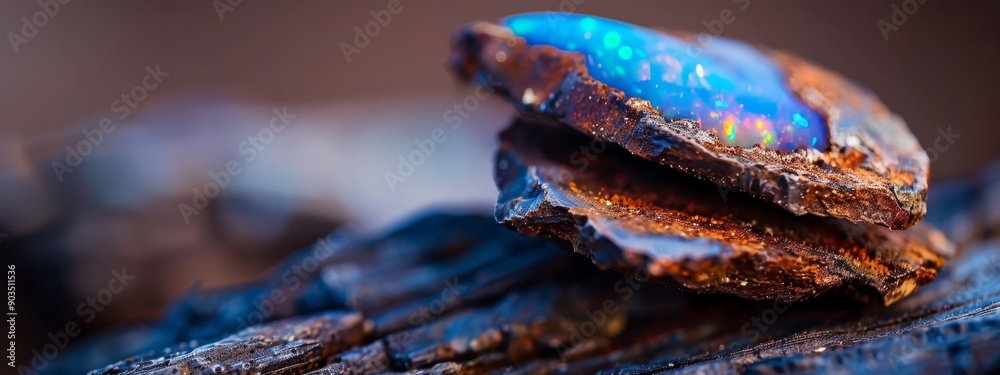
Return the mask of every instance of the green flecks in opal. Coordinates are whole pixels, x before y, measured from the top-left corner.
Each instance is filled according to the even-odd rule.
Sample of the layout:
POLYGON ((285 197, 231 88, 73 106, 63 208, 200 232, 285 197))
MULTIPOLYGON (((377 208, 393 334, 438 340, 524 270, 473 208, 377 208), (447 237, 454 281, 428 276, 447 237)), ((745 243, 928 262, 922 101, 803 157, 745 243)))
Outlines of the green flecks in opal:
POLYGON ((749 147, 756 144, 785 152, 799 148, 808 147, 824 150, 828 147, 828 129, 822 115, 802 102, 788 87, 784 76, 769 58, 750 46, 724 38, 712 38, 711 43, 695 46, 674 36, 617 21, 584 15, 564 15, 555 23, 547 14, 514 15, 503 22, 516 35, 535 45, 549 45, 582 53, 591 76, 630 95, 648 100, 668 119, 683 118, 698 121, 704 129, 715 129, 722 142, 732 146, 749 147))
POLYGON ((619 48, 618 53, 620 58, 624 60, 630 60, 633 54, 631 47, 627 46, 623 46, 619 48))
POLYGON ((612 31, 604 34, 603 43, 605 48, 609 49, 613 49, 618 46, 621 42, 621 37, 617 33, 612 31))

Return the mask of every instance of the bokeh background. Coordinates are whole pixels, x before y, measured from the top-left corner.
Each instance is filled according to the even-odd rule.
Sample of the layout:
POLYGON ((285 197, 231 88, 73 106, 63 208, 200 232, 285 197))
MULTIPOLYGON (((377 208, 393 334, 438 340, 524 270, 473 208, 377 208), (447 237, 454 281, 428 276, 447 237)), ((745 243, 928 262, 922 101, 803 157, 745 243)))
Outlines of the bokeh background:
POLYGON ((12 48, 9 33, 21 34, 25 20, 41 10, 37 1, 0 2, 0 30, 7 36, 0 48, 0 193, 0 251, 6 264, 16 264, 19 271, 19 358, 30 358, 29 351, 69 321, 83 321, 76 307, 106 287, 114 271, 125 269, 136 278, 82 329, 71 345, 104 328, 156 319, 171 302, 186 291, 235 285, 258 279, 283 256, 334 230, 370 234, 424 209, 439 207, 488 212, 495 198, 490 162, 496 134, 513 112, 499 100, 478 101, 468 117, 399 184, 387 185, 385 171, 397 172, 400 156, 407 157, 434 129, 446 127, 445 113, 470 98, 471 90, 456 83, 445 68, 450 33, 466 23, 530 11, 571 12, 600 15, 650 26, 701 32, 726 9, 736 14, 720 35, 794 52, 867 85, 905 119, 924 146, 930 146, 947 127, 961 136, 933 159, 932 178, 938 180, 973 174, 1000 155, 996 142, 997 89, 1000 85, 1000 37, 995 20, 1000 9, 996 2, 926 0, 904 18, 892 14, 907 1, 628 1, 590 0, 477 2, 401 0, 402 9, 348 62, 342 50, 377 12, 386 9, 387 1, 67 1, 27 42, 12 48), (196 215, 185 215, 179 210, 232 161, 242 170, 196 215), (66 146, 78 147, 105 117, 115 125, 69 173, 56 173, 51 162, 66 162, 66 146), (249 160, 242 143, 268 127, 276 108, 296 116, 249 160), (115 101, 133 90, 155 66, 168 75, 122 118, 115 101), (887 35, 879 29, 880 19, 895 26, 887 35))

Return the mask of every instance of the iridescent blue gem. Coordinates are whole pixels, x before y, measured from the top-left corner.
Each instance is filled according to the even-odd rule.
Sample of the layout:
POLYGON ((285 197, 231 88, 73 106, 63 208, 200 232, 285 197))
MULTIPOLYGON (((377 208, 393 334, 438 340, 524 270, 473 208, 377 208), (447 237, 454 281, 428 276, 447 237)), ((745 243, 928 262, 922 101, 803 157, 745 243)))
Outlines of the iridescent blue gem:
POLYGON ((549 45, 566 50, 578 51, 584 55, 589 72, 592 77, 631 96, 648 100, 668 119, 684 118, 698 121, 703 128, 716 130, 721 140, 731 146, 748 147, 756 144, 786 152, 802 147, 809 147, 824 150, 828 147, 828 130, 823 117, 804 103, 789 89, 786 78, 772 60, 756 49, 740 42, 724 38, 698 38, 698 42, 690 43, 672 35, 612 20, 591 16, 536 13, 509 17, 501 22, 532 45, 549 45))

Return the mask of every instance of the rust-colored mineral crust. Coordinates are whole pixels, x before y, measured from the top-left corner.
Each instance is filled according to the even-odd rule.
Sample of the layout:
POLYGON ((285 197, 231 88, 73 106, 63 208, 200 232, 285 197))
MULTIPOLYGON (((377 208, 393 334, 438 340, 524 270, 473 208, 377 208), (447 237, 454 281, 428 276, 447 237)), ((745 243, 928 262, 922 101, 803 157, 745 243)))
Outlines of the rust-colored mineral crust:
POLYGON ((837 219, 812 216, 795 216, 771 203, 735 192, 729 193, 710 183, 633 156, 618 146, 589 138, 553 122, 519 119, 501 135, 501 147, 496 160, 496 181, 501 191, 496 210, 496 219, 523 234, 549 237, 570 242, 577 252, 588 255, 598 266, 630 273, 644 271, 653 280, 675 284, 699 292, 724 292, 751 299, 802 300, 832 289, 847 290, 858 296, 876 295, 886 306, 913 292, 918 286, 930 282, 954 249, 939 231, 922 224, 901 232, 870 224, 854 224, 837 219), (590 150, 589 159, 580 152, 590 150))
MULTIPOLYGON (((757 147, 744 148, 723 144, 714 130, 704 129, 690 119, 666 119, 646 100, 632 97, 591 77, 581 54, 545 45, 530 45, 506 28, 483 22, 460 29, 453 37, 451 65, 461 79, 469 81, 475 79, 491 86, 508 98, 519 110, 543 115, 603 141, 619 144, 634 154, 776 203, 796 215, 812 214, 876 224, 899 230, 912 226, 925 214, 929 159, 900 117, 890 112, 875 96, 836 74, 817 67, 787 53, 766 51, 787 76, 789 87, 808 104, 823 114, 829 127, 829 150, 801 149, 788 153, 757 147)), ((693 36, 677 34, 683 39, 693 36)))

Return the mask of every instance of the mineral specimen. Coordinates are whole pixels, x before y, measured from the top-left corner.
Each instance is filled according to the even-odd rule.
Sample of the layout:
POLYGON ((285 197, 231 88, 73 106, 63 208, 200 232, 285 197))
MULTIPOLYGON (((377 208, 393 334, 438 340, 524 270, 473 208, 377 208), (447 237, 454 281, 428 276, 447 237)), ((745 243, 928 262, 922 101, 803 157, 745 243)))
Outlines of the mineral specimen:
POLYGON ((481 81, 495 88, 522 110, 547 116, 603 141, 619 144, 637 155, 777 203, 795 215, 814 214, 882 225, 896 230, 912 226, 924 215, 929 159, 903 121, 867 91, 841 77, 786 53, 755 48, 725 38, 713 38, 706 44, 691 35, 655 31, 592 16, 561 15, 556 23, 543 13, 508 17, 499 25, 475 23, 454 34, 451 64, 461 79, 481 81))
POLYGON ((682 118, 696 120, 704 129, 714 129, 725 145, 743 147, 757 145, 786 152, 800 148, 827 149, 829 137, 825 121, 817 111, 804 104, 789 87, 783 73, 766 55, 751 47, 729 39, 717 38, 701 48, 676 37, 622 23, 595 17, 570 16, 553 28, 551 23, 537 15, 507 17, 502 23, 515 35, 524 39, 528 45, 549 45, 583 53, 589 75, 607 86, 621 89, 626 95, 647 100, 666 119, 682 118))
POLYGON ((729 293, 752 299, 796 301, 833 289, 872 293, 888 306, 931 280, 954 250, 942 234, 923 223, 904 231, 894 231, 870 224, 855 224, 836 219, 811 216, 797 217, 768 202, 737 193, 726 193, 710 183, 633 156, 618 146, 594 140, 556 123, 519 119, 501 135, 501 148, 496 159, 496 181, 501 191, 496 210, 497 220, 526 235, 539 235, 569 242, 577 252, 588 255, 599 266, 629 273, 644 272, 651 280, 676 284, 696 291, 729 293), (594 151, 590 159, 581 156, 581 150, 594 151), (578 157, 588 162, 579 166, 573 163, 578 157))
POLYGON ((55 373, 98 367, 92 374, 385 374, 582 373, 632 374, 673 373, 984 373, 1000 371, 1000 249, 994 226, 997 182, 996 174, 947 186, 966 193, 961 199, 941 200, 931 219, 962 240, 957 259, 943 264, 956 251, 942 234, 919 221, 924 209, 928 160, 900 120, 853 84, 783 53, 766 51, 723 40, 693 56, 678 56, 694 43, 689 36, 655 32, 593 17, 564 15, 559 29, 545 26, 541 14, 508 18, 503 27, 479 23, 458 32, 453 63, 464 79, 479 76, 539 118, 519 117, 502 134, 494 172, 500 193, 494 218, 528 237, 522 237, 479 215, 430 214, 370 240, 333 235, 286 261, 267 280, 239 289, 189 293, 160 323, 114 331, 62 355, 50 365, 55 373), (538 236, 571 246, 591 259, 577 256, 538 236), (688 293, 650 281, 662 281, 702 293, 688 293), (865 304, 842 298, 844 294, 881 303, 865 304))

